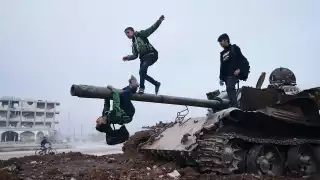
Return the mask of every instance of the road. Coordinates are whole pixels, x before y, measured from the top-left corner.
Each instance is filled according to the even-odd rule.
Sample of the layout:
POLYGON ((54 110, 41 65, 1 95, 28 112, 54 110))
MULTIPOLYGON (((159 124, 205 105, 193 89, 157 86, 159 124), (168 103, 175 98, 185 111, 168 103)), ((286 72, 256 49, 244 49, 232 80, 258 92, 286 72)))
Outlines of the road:
MULTIPOLYGON (((95 155, 99 156, 103 155, 112 154, 122 153, 121 147, 107 147, 91 146, 88 146, 80 148, 60 149, 57 149, 58 154, 59 153, 66 152, 66 153, 71 151, 74 152, 80 152, 84 154, 95 155)), ((16 157, 20 157, 34 155, 35 153, 35 151, 13 151, 11 152, 0 152, 0 159, 2 160, 6 160, 10 158, 16 157)))

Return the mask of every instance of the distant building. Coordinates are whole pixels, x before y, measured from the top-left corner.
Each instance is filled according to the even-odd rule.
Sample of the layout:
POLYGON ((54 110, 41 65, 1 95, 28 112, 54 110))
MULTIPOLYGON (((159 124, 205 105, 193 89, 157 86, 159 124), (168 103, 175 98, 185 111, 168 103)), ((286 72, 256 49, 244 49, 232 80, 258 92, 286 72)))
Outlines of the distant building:
POLYGON ((0 97, 0 128, 1 142, 16 141, 23 142, 27 142, 40 140, 44 136, 50 136, 54 134, 55 130, 55 125, 59 123, 55 116, 60 113, 56 108, 61 104, 58 102, 43 100, 33 100, 21 99, 13 97, 0 97))

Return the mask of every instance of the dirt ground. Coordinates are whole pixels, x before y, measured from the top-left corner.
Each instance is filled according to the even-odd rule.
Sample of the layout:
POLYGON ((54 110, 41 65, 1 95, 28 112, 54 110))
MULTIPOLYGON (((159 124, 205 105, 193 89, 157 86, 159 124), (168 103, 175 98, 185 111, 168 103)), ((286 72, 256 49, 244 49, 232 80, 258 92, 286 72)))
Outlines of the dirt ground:
MULTIPOLYGON (((1 162, 0 180, 16 180, 20 179, 31 180, 133 180, 137 179, 152 180, 160 179, 161 180, 174 179, 189 180, 204 179, 229 180, 258 180, 259 178, 245 174, 241 175, 217 176, 213 174, 205 175, 201 175, 191 168, 181 168, 171 162, 156 161, 147 159, 141 155, 132 156, 124 154, 101 156, 86 155, 74 152, 55 155, 37 156, 28 156, 21 158, 15 158, 1 162)), ((291 178, 276 178, 282 180, 291 178)), ((271 178, 263 178, 266 179, 273 179, 271 178)))
MULTIPOLYGON (((55 155, 35 156, 27 156, 20 158, 14 158, 4 161, 0 161, 0 180, 16 180, 20 179, 29 180, 133 180, 137 179, 152 180, 165 180, 169 179, 192 180, 257 180, 263 179, 284 180, 295 180, 292 178, 279 177, 279 178, 258 177, 246 174, 225 176, 218 176, 214 174, 200 174, 195 170, 189 167, 181 167, 172 162, 167 162, 146 157, 140 154, 136 153, 137 144, 146 140, 145 137, 152 133, 149 130, 135 135, 130 140, 126 142, 123 149, 126 152, 122 154, 99 156, 85 155, 78 152, 63 153, 55 155)), ((319 180, 320 178, 314 178, 319 180)))

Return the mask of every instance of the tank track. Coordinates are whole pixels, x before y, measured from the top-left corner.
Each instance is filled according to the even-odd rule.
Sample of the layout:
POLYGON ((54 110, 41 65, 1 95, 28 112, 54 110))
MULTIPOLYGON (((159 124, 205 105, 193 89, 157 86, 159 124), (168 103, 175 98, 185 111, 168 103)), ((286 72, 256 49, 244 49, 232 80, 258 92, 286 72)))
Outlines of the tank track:
POLYGON ((272 144, 284 146, 297 145, 308 143, 313 144, 320 144, 320 140, 308 139, 296 139, 298 138, 290 139, 275 139, 269 138, 251 137, 240 134, 232 133, 209 133, 204 132, 200 136, 197 141, 198 145, 196 153, 197 155, 197 162, 200 171, 205 172, 218 172, 224 174, 228 174, 245 171, 245 161, 243 158, 243 153, 247 153, 241 148, 236 146, 235 140, 240 140, 243 142, 253 143, 260 144, 272 144))

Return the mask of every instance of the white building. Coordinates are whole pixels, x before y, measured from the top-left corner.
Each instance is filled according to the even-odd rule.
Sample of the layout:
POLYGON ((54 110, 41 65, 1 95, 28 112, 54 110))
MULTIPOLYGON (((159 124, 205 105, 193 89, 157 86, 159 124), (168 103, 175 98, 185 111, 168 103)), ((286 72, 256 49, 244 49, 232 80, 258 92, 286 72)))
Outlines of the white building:
POLYGON ((43 100, 31 100, 21 99, 13 97, 2 97, 0 100, 0 130, 1 142, 15 141, 26 142, 35 141, 40 139, 44 136, 49 136, 54 133, 55 125, 59 123, 55 116, 60 113, 56 108, 61 104, 58 102, 43 100))

